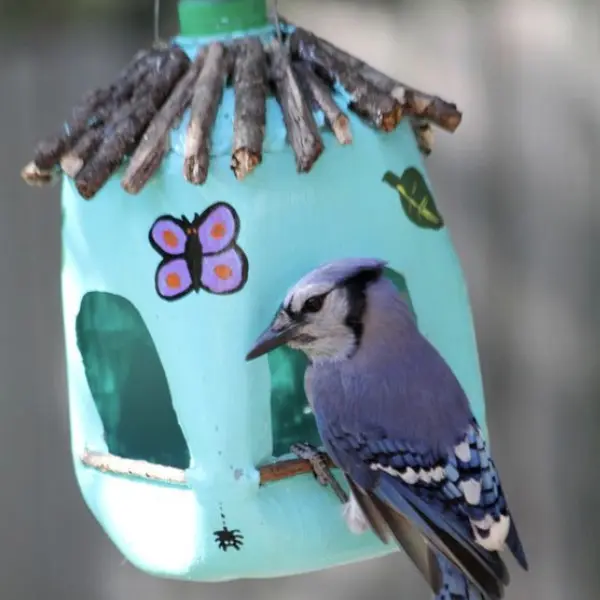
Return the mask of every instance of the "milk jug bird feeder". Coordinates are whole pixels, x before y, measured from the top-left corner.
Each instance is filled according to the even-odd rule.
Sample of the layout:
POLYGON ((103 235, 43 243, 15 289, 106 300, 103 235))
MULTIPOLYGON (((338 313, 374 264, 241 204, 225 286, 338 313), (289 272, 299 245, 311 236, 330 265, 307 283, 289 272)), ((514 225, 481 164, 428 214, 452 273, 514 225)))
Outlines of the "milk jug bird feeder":
POLYGON ((321 38, 281 18, 269 21, 264 0, 180 1, 180 36, 137 53, 111 84, 87 92, 56 135, 41 141, 21 176, 32 185, 62 180, 63 240, 62 293, 73 460, 79 486, 89 509, 128 561, 152 574, 198 581, 277 576, 312 571, 393 552, 370 533, 357 537, 347 531, 336 496, 315 481, 310 463, 289 453, 296 442, 320 443, 303 391, 304 358, 284 348, 249 364, 244 357, 290 284, 318 264, 346 256, 371 256, 389 260, 388 275, 409 299, 420 327, 450 364, 472 401, 478 422, 485 423, 483 394, 471 313, 461 270, 423 162, 432 145, 432 126, 453 133, 462 119, 456 105, 397 82, 321 38))

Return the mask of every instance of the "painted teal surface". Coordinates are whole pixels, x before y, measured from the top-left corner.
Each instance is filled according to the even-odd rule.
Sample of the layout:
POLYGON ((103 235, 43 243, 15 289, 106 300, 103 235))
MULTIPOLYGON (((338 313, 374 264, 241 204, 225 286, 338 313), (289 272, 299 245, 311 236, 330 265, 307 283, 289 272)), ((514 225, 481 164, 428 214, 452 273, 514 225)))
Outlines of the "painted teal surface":
MULTIPOLYGON (((215 130, 210 174, 205 186, 192 186, 183 179, 181 149, 185 122, 173 133, 174 151, 168 155, 159 173, 137 197, 122 192, 119 172, 91 202, 80 199, 70 179, 63 182, 63 265, 62 280, 72 448, 77 479, 89 508, 127 560, 149 573, 185 579, 211 581, 253 577, 272 577, 310 571, 383 555, 395 549, 381 544, 371 533, 356 537, 345 529, 337 499, 307 474, 259 488, 257 466, 273 459, 274 446, 271 405, 271 375, 267 356, 249 363, 243 359, 252 342, 269 321, 288 287, 307 271, 325 261, 348 256, 380 256, 405 277, 420 328, 444 356, 466 390, 479 422, 485 424, 484 399, 471 313, 463 276, 447 228, 437 231, 418 228, 405 216, 397 193, 381 180, 388 169, 399 175, 410 165, 422 170, 443 216, 447 203, 429 180, 407 121, 392 134, 377 134, 351 115, 354 145, 341 147, 329 133, 324 133, 326 150, 309 174, 297 175, 277 103, 269 98, 264 161, 244 182, 236 181, 229 167, 233 101, 231 89, 226 91, 215 130), (187 488, 148 483, 105 474, 83 467, 78 460, 84 449, 107 452, 104 428, 90 390, 76 336, 76 321, 84 296, 93 291, 120 295, 135 307, 148 329, 166 376, 174 410, 191 455, 187 488), (250 260, 248 282, 241 292, 223 297, 200 292, 169 304, 156 296, 153 277, 160 258, 147 242, 149 229, 158 215, 190 216, 221 200, 233 205, 242 221, 238 241, 250 260), (222 527, 221 509, 229 529, 241 529, 245 541, 241 550, 220 551, 212 533, 222 527)), ((139 406, 140 428, 154 404, 149 397, 147 406, 139 406)))

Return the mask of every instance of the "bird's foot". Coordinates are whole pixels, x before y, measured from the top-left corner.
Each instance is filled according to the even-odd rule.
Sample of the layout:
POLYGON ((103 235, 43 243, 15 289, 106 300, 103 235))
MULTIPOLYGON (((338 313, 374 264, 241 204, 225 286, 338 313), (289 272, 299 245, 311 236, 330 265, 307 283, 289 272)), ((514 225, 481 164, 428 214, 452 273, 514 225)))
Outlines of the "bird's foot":
POLYGON ((290 451, 299 458, 306 460, 310 463, 314 474, 320 484, 324 486, 329 486, 341 502, 345 505, 348 501, 348 496, 332 473, 326 462, 327 455, 308 443, 296 443, 291 446, 290 451))

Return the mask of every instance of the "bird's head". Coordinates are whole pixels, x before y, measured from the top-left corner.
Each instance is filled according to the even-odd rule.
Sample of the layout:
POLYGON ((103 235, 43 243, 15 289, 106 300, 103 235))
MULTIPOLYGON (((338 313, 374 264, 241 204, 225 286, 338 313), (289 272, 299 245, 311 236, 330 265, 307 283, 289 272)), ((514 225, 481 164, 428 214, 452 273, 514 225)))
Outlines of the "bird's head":
POLYGON ((359 348, 364 328, 364 318, 371 290, 382 277, 385 261, 363 258, 353 258, 334 261, 320 266, 300 279, 288 292, 269 327, 261 334, 245 359, 252 360, 280 346, 284 345, 303 351, 311 360, 348 358, 359 348))

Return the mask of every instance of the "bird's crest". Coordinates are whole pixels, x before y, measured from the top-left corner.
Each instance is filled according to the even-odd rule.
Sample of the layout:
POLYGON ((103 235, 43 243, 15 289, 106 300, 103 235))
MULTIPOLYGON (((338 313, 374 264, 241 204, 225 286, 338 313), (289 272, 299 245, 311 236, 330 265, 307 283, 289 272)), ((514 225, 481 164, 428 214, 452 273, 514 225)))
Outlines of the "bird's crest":
POLYGON ((303 296, 307 295, 306 291, 310 290, 309 294, 324 293, 343 284, 347 281, 360 275, 370 276, 376 279, 382 272, 388 261, 372 258, 345 258, 322 264, 306 274, 289 290, 283 303, 284 306, 289 306, 295 296, 299 293, 303 296))

